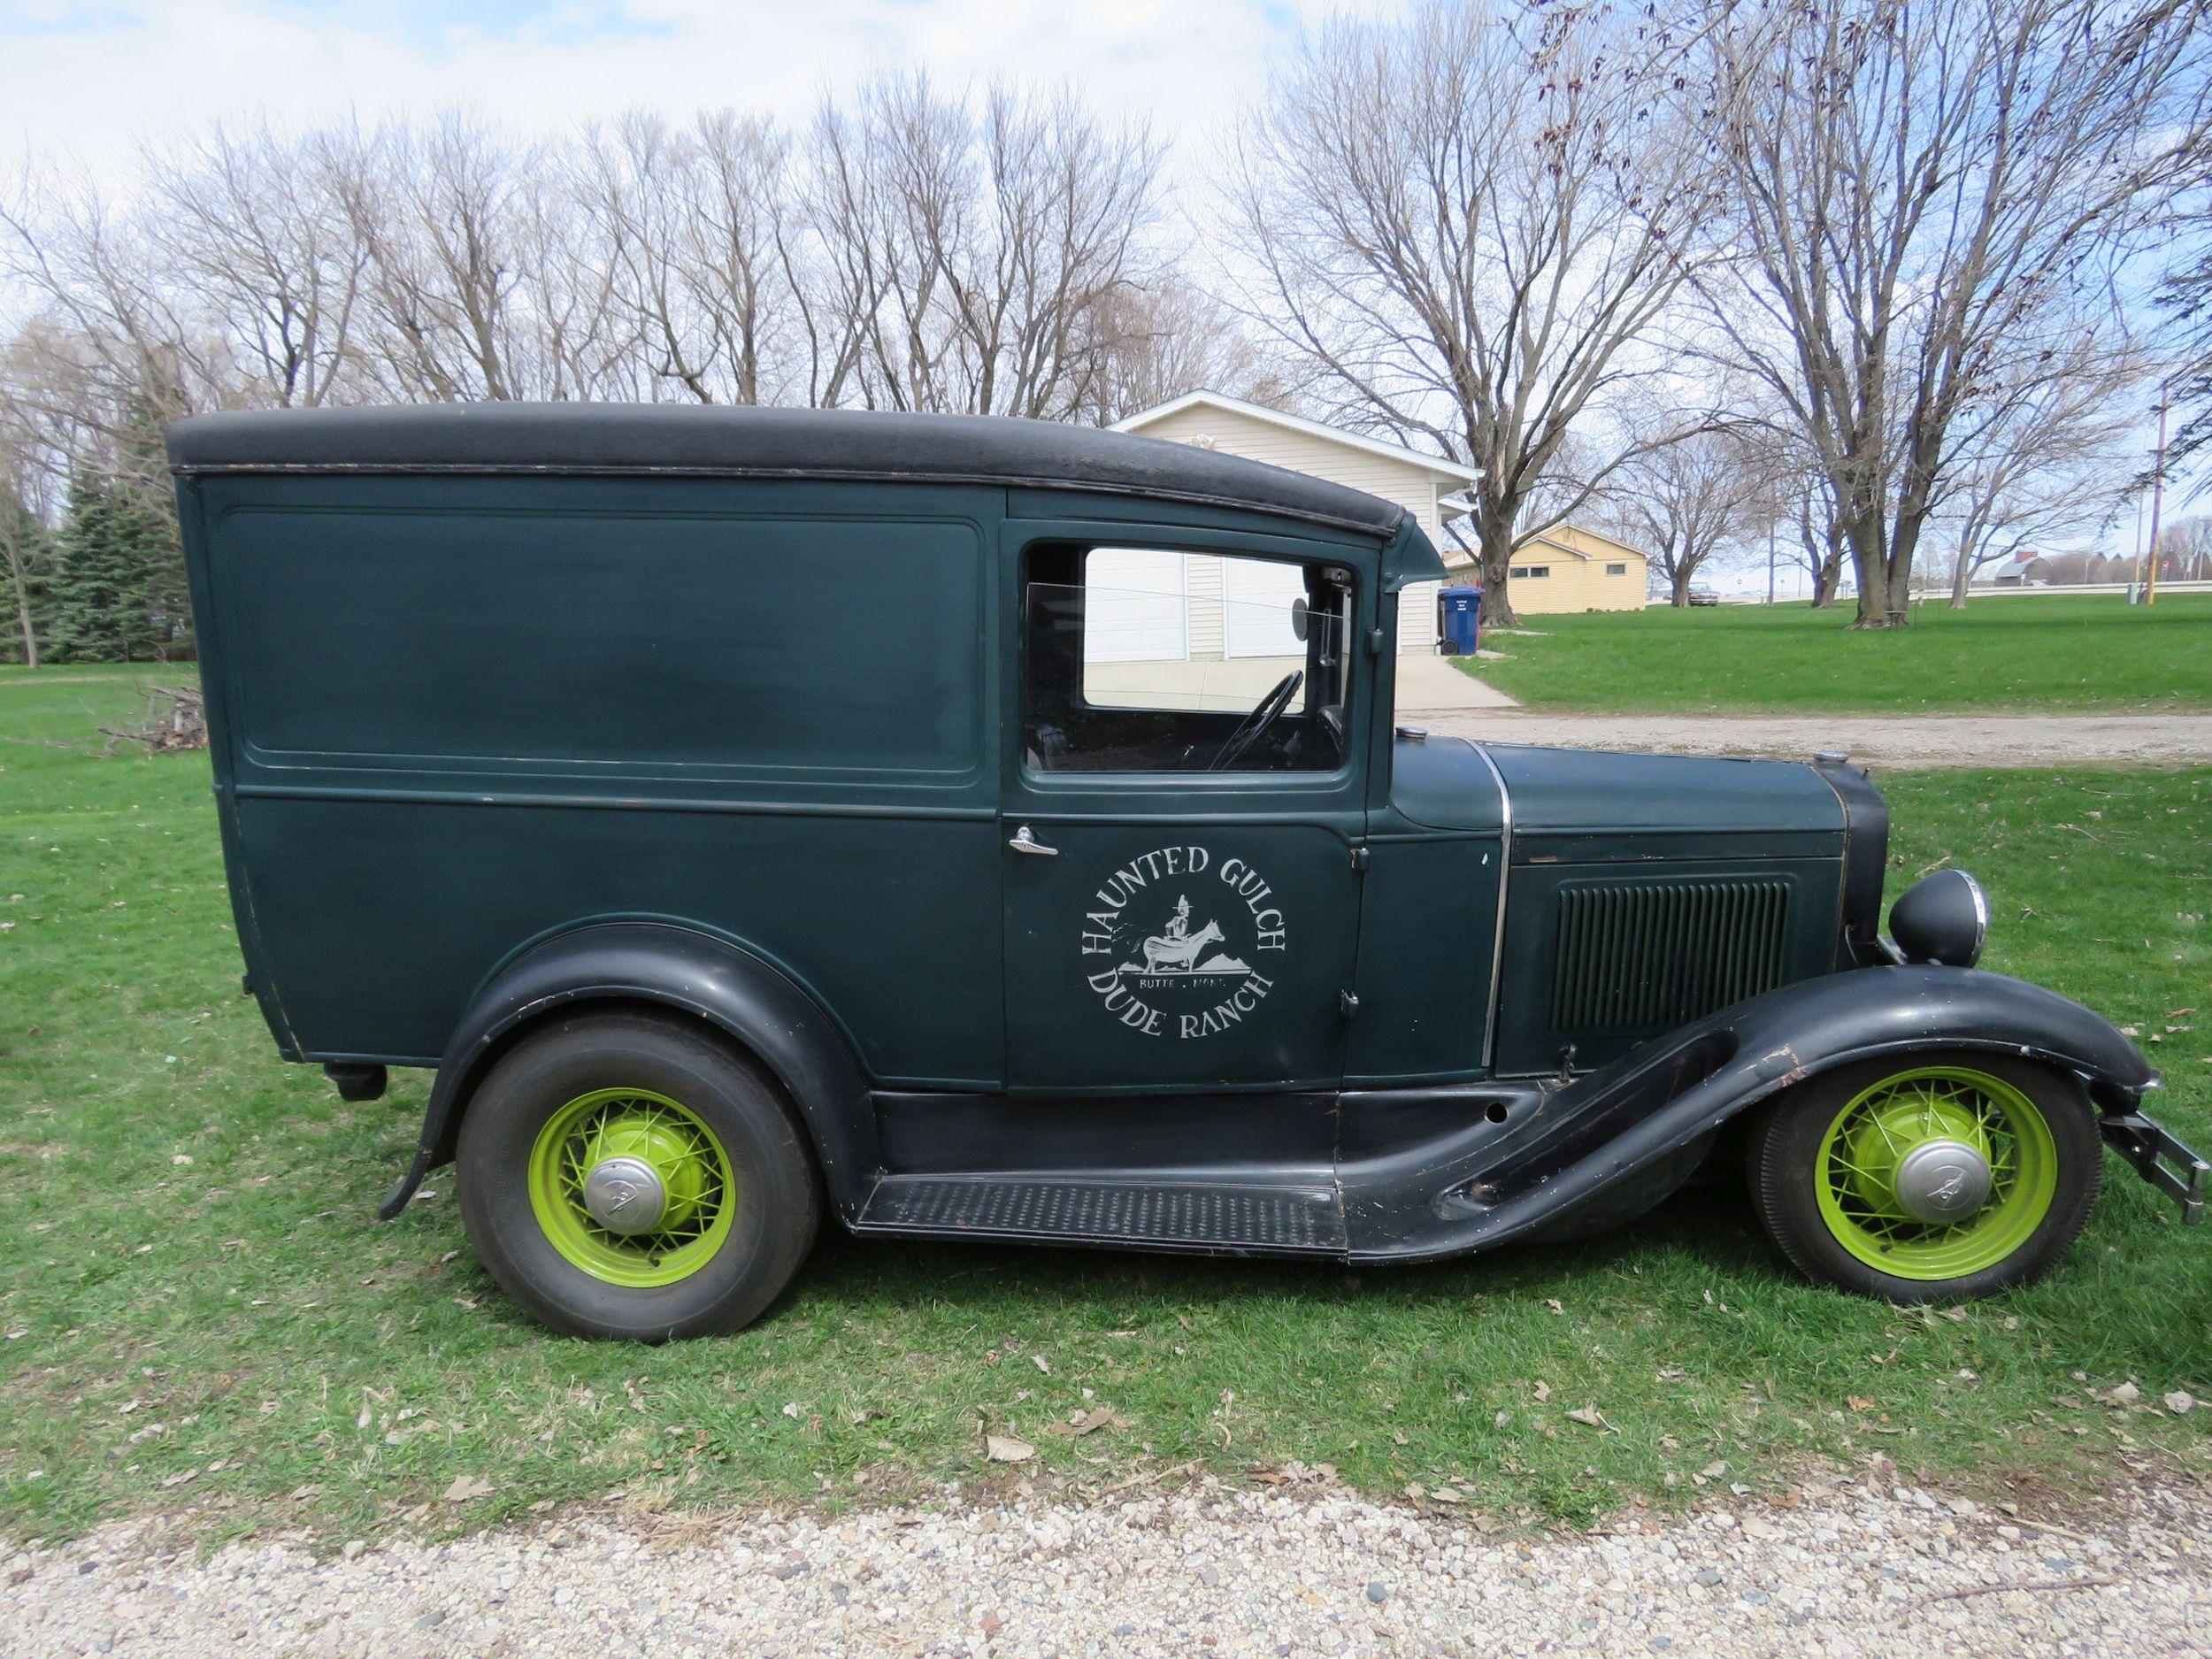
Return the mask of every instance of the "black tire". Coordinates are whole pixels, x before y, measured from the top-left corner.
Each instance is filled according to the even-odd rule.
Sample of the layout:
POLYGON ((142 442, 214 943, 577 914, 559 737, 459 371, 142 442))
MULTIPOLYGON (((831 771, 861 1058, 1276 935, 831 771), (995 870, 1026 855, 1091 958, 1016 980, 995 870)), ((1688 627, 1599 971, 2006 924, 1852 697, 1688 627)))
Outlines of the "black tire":
POLYGON ((821 1215, 818 1182, 803 1137, 781 1094, 738 1050, 709 1032, 649 1014, 580 1015, 531 1034, 500 1059, 467 1104, 458 1144, 458 1198, 465 1226, 484 1265, 509 1294, 550 1327, 580 1337, 649 1341, 737 1331, 758 1317, 787 1286, 814 1241, 821 1215), (726 1236, 710 1259, 675 1284, 646 1287, 613 1284, 573 1263, 557 1248, 533 1210, 527 1172, 539 1133, 565 1104, 596 1089, 646 1089, 680 1103, 713 1133, 728 1162, 739 1199, 726 1236))
POLYGON ((1809 1280, 1904 1305, 1981 1299, 2032 1283, 2055 1265, 2079 1236, 2092 1212, 2102 1178, 2102 1142, 2094 1111, 2083 1084, 2073 1076, 2011 1058, 1964 1050, 1929 1050, 1847 1065, 1792 1088, 1759 1111, 1745 1148, 1752 1203, 1766 1230, 1788 1261, 1809 1280), (1846 1248, 1822 1214, 1817 1190, 1821 1143, 1846 1105, 1885 1079, 1924 1066, 1958 1068, 1985 1074, 2024 1094, 2047 1125, 2055 1157, 2055 1185, 2041 1221, 2002 1258, 1973 1271, 1942 1279, 1903 1277, 1881 1271, 1846 1248))

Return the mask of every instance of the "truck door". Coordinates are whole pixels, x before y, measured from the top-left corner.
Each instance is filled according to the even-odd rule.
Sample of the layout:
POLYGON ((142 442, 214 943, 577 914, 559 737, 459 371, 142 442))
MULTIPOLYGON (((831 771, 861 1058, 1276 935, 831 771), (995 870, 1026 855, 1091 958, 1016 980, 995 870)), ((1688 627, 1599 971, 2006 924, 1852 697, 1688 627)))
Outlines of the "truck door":
POLYGON ((1334 1087, 1342 1078, 1361 898, 1354 853, 1363 830, 1366 666, 1363 611, 1373 609, 1371 554, 1284 538, 1210 538, 1118 526, 1103 542, 1094 525, 1047 531, 1033 523, 1009 547, 1017 624, 1006 652, 1010 741, 1003 797, 1007 1073, 1014 1088, 1070 1093, 1334 1087))

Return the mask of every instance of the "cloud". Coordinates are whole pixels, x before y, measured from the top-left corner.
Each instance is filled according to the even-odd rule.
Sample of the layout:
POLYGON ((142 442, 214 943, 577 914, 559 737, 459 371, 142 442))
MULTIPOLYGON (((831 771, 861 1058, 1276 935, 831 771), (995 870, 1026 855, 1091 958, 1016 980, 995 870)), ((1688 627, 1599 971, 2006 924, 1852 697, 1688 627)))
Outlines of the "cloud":
POLYGON ((137 142, 213 120, 270 119, 285 127, 462 104, 522 130, 551 130, 637 106, 674 112, 727 104, 801 116, 826 89, 885 69, 921 68, 953 82, 1003 75, 1075 88, 1101 112, 1142 115, 1180 149, 1216 143, 1236 106, 1259 91, 1268 65, 1327 0, 1110 0, 1089 5, 993 0, 404 0, 374 8, 333 0, 146 0, 132 5, 0 3, 0 150, 74 153, 98 172, 119 165, 137 142))

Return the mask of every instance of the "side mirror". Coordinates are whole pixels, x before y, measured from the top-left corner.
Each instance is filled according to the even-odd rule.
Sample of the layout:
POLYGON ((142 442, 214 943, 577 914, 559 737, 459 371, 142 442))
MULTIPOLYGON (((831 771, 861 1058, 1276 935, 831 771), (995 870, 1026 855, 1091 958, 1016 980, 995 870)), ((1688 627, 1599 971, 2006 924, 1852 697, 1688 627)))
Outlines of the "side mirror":
POLYGON ((1293 600, 1290 611, 1291 627, 1296 640, 1302 643, 1309 640, 1310 628, 1310 615, 1309 601, 1302 595, 1293 600))

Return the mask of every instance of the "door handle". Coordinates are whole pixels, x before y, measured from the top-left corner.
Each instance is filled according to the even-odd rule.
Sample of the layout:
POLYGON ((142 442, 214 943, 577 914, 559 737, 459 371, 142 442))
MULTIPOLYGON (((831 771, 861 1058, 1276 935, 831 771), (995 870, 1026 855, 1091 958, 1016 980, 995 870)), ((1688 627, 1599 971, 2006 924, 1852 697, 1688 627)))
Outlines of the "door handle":
POLYGON ((1051 856, 1058 856, 1059 849, 1039 841, 1029 826, 1024 825, 1018 827, 1008 844, 1015 851, 1028 855, 1051 856))

